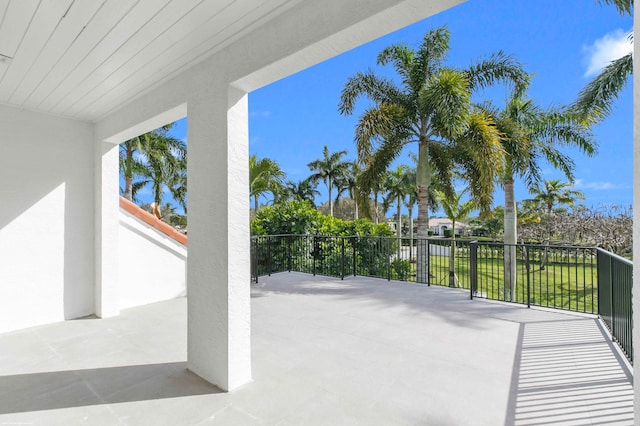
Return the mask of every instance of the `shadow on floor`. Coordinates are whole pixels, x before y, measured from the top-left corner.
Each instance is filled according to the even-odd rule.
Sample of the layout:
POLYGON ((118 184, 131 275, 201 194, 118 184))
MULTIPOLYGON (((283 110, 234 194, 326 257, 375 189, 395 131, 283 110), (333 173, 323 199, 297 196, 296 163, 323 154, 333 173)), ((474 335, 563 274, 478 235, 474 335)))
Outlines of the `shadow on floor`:
POLYGON ((45 372, 0 377, 0 414, 57 409, 93 405, 117 403, 210 394, 223 393, 220 389, 210 384, 186 369, 186 362, 127 366, 67 371, 45 372))
POLYGON ((521 324, 515 358, 506 425, 585 425, 606 424, 633 425, 633 388, 631 374, 602 328, 597 319, 577 319, 573 321, 549 321, 521 324))

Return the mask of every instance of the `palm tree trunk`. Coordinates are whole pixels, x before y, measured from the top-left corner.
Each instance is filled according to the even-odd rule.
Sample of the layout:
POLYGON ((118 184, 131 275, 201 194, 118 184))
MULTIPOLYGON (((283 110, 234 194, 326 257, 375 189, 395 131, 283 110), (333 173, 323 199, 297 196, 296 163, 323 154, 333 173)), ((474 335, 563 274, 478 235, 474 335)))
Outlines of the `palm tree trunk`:
POLYGON ((422 283, 429 283, 430 274, 429 273, 429 252, 428 229, 429 187, 431 179, 431 174, 429 160, 429 144, 428 140, 421 140, 419 144, 418 162, 416 174, 416 181, 418 188, 418 215, 417 222, 419 243, 417 248, 416 281, 422 283))
POLYGON ((452 223, 452 237, 450 249, 449 260, 449 287, 457 287, 457 278, 455 272, 455 256, 456 252, 455 229, 455 219, 452 223))
POLYGON ((409 259, 410 263, 413 258, 413 219, 412 214, 413 206, 408 207, 409 217, 409 235, 410 239, 409 244, 409 259))
POLYGON ((354 190, 353 198, 354 204, 354 218, 355 220, 359 219, 358 201, 358 195, 357 195, 354 190))
POLYGON ((418 216, 416 221, 417 227, 417 234, 418 240, 416 258, 416 281, 419 283, 429 283, 429 278, 428 266, 429 260, 428 235, 428 229, 427 225, 428 217, 428 187, 425 185, 418 185, 418 216))
POLYGON ((329 200, 330 216, 334 217, 333 208, 332 189, 332 182, 330 178, 329 177, 328 184, 328 192, 329 200))
POLYGON ((517 236, 517 212, 514 194, 514 183, 513 179, 507 179, 504 182, 505 203, 504 210, 504 298, 507 302, 513 300, 514 292, 516 286, 517 266, 517 254, 516 250, 517 236))
POLYGON ((126 151, 125 160, 125 166, 124 170, 125 180, 125 190, 123 195, 127 200, 132 201, 132 185, 133 175, 132 171, 133 153, 133 149, 129 140, 125 144, 126 151))
POLYGON ((396 232, 398 248, 397 251, 398 257, 400 260, 401 256, 401 222, 401 200, 399 195, 397 198, 397 211, 396 218, 397 216, 396 227, 396 232))
POLYGON ((258 210, 259 204, 259 199, 258 195, 255 195, 254 198, 254 214, 256 214, 258 210))
POLYGON ((132 199, 132 178, 130 177, 125 177, 125 189, 123 195, 123 197, 130 201, 134 201, 132 199))
POLYGON ((374 191, 374 201, 375 219, 375 223, 378 224, 379 224, 379 220, 378 201, 378 192, 376 191, 374 191))

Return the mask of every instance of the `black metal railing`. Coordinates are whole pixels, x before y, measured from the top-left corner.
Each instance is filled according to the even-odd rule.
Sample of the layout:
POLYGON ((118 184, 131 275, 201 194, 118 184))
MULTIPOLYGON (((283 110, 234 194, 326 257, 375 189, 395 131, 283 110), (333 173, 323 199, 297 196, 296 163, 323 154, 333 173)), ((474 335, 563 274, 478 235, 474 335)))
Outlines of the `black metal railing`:
POLYGON ((618 343, 629 360, 633 360, 632 333, 632 308, 633 262, 604 250, 597 249, 597 263, 599 314, 603 321, 609 329, 614 340, 618 343))
POLYGON ((252 280, 257 282, 260 276, 287 271, 292 271, 343 278, 356 275, 393 280, 409 281, 421 284, 446 286, 467 289, 471 298, 483 298, 600 315, 612 334, 630 360, 632 360, 631 338, 632 316, 631 307, 632 265, 630 261, 597 248, 553 245, 509 244, 437 238, 420 239, 416 238, 301 235, 252 236, 251 250, 252 280))
POLYGON ((597 249, 589 247, 520 244, 486 243, 472 242, 470 246, 471 252, 471 268, 474 272, 472 279, 471 297, 477 297, 518 303, 594 314, 598 312, 597 249))

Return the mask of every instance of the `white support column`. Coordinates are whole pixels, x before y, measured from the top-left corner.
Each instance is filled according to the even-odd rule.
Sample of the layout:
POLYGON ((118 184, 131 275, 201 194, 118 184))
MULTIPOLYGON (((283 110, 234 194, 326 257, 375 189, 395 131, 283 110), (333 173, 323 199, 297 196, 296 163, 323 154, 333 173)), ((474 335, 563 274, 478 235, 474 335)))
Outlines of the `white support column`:
MULTIPOLYGON (((633 289, 632 293, 633 327, 633 351, 635 360, 634 365, 634 424, 640 424, 640 364, 639 360, 640 356, 640 225, 640 122, 639 118, 640 104, 640 43, 634 43, 633 65, 634 109, 633 119, 634 129, 633 136, 634 140, 633 183, 633 217, 633 289)), ((634 34, 640 34, 640 14, 634 6, 634 34)))
POLYGON ((118 258, 119 208, 119 145, 105 142, 95 142, 95 270, 95 314, 101 318, 119 315, 118 258))
POLYGON ((248 145, 248 100, 245 92, 223 85, 219 87, 205 89, 188 101, 188 148, 189 198, 188 203, 189 241, 188 280, 188 369, 224 390, 230 391, 251 381, 250 302, 248 145))

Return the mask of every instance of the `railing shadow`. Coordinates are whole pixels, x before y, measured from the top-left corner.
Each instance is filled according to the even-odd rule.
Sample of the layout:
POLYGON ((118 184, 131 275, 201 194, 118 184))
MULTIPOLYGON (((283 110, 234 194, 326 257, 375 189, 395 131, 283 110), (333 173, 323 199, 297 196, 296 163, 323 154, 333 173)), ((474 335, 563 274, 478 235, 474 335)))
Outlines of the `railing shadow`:
POLYGON ((208 383, 186 369, 186 362, 140 365, 77 370, 46 372, 4 376, 0 377, 0 414, 6 414, 95 405, 171 398, 198 395, 222 393, 220 389, 208 383))
POLYGON ((608 424, 633 425, 633 387, 631 373, 596 319, 584 319, 522 323, 516 350, 510 395, 505 425, 521 425, 608 424))

